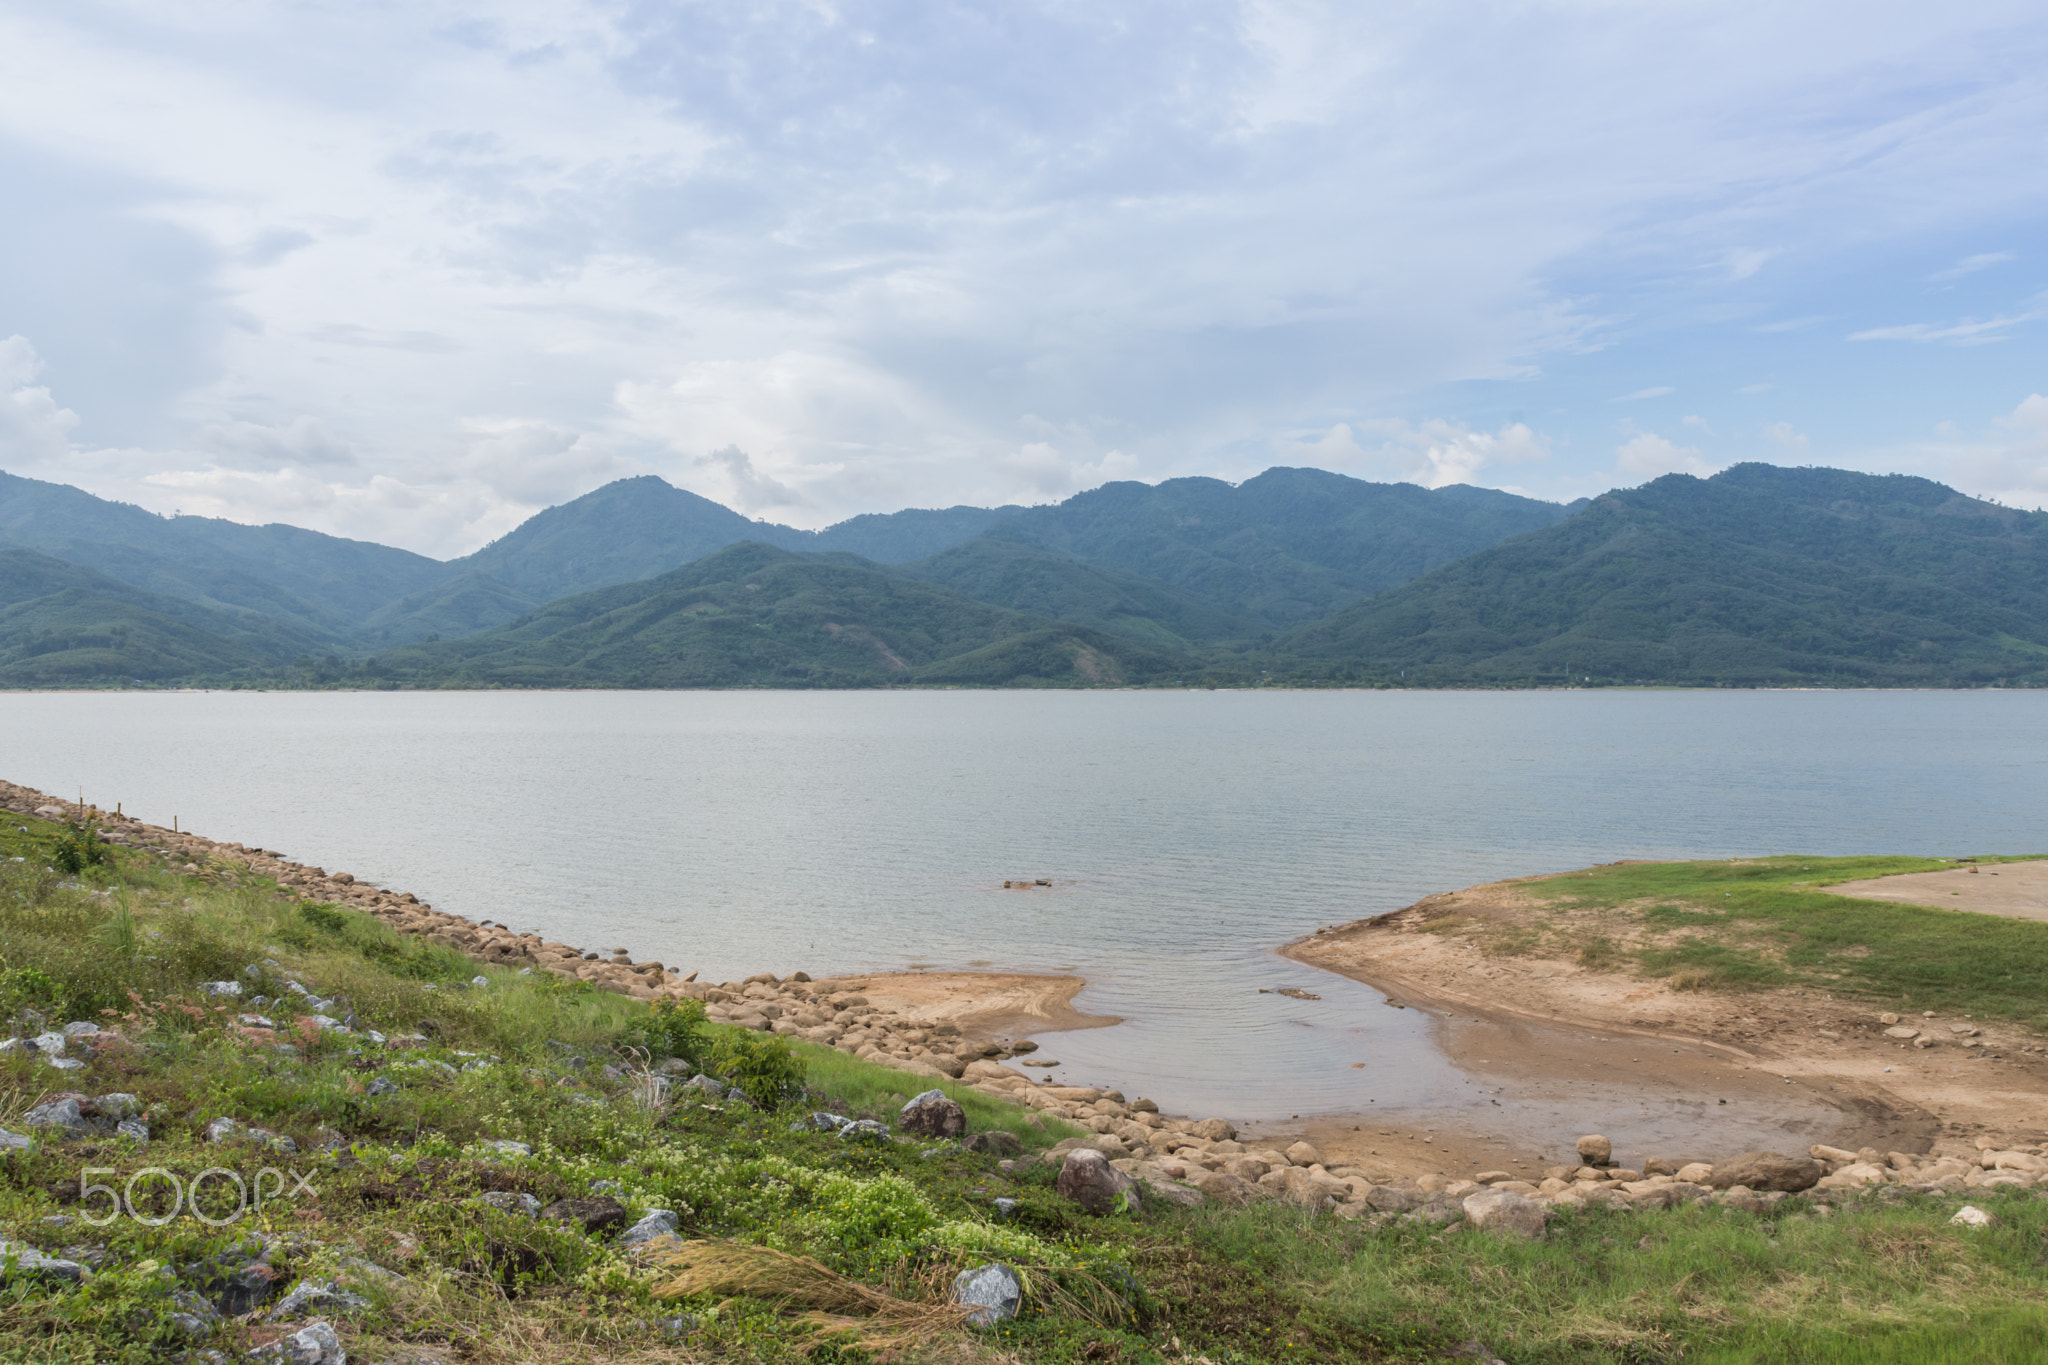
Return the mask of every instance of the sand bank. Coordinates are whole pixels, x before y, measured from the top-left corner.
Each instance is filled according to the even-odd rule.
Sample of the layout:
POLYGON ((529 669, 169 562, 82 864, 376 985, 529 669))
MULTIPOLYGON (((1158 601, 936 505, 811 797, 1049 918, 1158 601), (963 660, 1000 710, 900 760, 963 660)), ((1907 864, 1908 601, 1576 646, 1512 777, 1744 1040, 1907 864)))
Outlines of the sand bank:
POLYGON ((1919 1153, 1976 1140, 2039 1141, 2048 1104, 2048 1055, 2019 1027, 1917 1018, 1908 1021, 1957 1043, 1949 1027, 1980 1028, 1976 1046, 1919 1050, 1886 1035, 1876 1007, 1796 990, 1678 991, 1669 984, 1536 953, 1490 954, 1470 935, 1446 931, 1465 923, 1511 928, 1530 906, 1530 877, 1436 895, 1398 911, 1330 928, 1286 946, 1284 956, 1360 980, 1440 1019, 1439 1042, 1458 1067, 1500 1083, 1483 1112, 1446 1113, 1433 1132, 1328 1119, 1310 1127, 1325 1147, 1378 1149, 1408 1162, 1443 1154, 1449 1170, 1475 1156, 1533 1167, 1537 1153, 1513 1162, 1513 1134, 1533 1116, 1568 1117, 1574 1108, 1630 1113, 1646 1137, 1614 1132, 1617 1142, 1670 1158, 1724 1154, 1747 1145, 1797 1151, 1812 1143, 1919 1153))

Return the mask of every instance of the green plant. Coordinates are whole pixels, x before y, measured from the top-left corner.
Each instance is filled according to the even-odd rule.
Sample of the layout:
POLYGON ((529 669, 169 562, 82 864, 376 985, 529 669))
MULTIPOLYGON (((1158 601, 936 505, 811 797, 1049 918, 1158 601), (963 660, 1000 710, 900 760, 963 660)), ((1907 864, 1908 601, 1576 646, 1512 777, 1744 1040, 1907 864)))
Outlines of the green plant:
POLYGON ((756 1105, 773 1110, 800 1099, 806 1091, 806 1066, 782 1038, 732 1030, 722 1032, 713 1042, 705 1062, 707 1068, 744 1092, 756 1105))
POLYGON ((709 1043, 705 1033, 706 1015, 703 1003, 693 999, 668 996, 656 999, 646 1014, 630 1021, 624 1032, 625 1045, 646 1052, 651 1060, 679 1057, 698 1065, 704 1064, 709 1043))
POLYGON ((81 821, 69 821, 53 841, 50 849, 51 865, 55 870, 75 876, 92 867, 112 865, 112 855, 106 842, 100 837, 97 819, 88 819, 81 821))

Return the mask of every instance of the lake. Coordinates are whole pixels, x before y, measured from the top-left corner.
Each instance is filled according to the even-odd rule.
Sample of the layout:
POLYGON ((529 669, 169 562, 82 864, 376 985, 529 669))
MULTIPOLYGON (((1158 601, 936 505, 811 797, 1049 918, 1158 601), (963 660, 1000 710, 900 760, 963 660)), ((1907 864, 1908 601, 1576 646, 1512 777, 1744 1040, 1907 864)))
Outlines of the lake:
POLYGON ((2048 696, 2019 692, 966 692, 400 693, 76 693, 0 695, 0 776, 225 840, 241 841, 417 894, 440 908, 725 979, 749 974, 941 967, 1074 971, 1090 980, 1079 1006, 1128 1019, 1122 1026, 1041 1038, 1064 1078, 1110 1080, 1175 1111, 1252 1118, 1450 1103, 1471 1082, 1441 1061, 1424 1015, 1387 1008, 1378 992, 1274 957, 1273 948, 1302 933, 1477 882, 1625 858, 1813 854, 2027 852, 2048 849, 2048 696), (1286 984, 1322 994, 1314 1006, 1258 991, 1286 984), (1051 889, 1005 893, 1004 878, 1049 878, 1051 889))

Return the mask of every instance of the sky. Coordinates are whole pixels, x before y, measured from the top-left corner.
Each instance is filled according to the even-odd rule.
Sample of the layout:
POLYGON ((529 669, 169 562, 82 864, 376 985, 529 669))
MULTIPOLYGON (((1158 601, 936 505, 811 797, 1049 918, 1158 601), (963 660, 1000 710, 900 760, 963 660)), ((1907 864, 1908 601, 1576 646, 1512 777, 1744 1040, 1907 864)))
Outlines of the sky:
POLYGON ((1048 502, 1112 479, 1245 478, 1279 463, 1424 484, 1473 483, 1562 500, 1751 459, 1924 475, 2015 506, 2048 506, 2048 10, 2035 1, 1777 0, 1301 0, 921 0, 606 0, 0 0, 0 468, 167 512, 292 523, 447 557, 475 550, 540 508, 645 472, 763 518, 808 527, 900 507, 1048 502))

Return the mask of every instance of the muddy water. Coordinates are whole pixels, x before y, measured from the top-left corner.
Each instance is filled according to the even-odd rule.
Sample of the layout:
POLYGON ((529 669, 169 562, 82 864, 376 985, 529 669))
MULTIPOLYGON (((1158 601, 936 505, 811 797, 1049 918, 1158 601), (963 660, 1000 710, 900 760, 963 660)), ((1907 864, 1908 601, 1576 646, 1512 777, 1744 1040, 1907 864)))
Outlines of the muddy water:
MULTIPOLYGON (((1298 1114, 1485 1109, 1516 1077, 1448 1066, 1433 1021, 1362 986, 1274 957, 1271 948, 1301 933, 1476 882, 1624 857, 2034 850, 2048 794, 2048 697, 2019 693, 957 693, 60 694, 0 696, 0 770, 10 779, 87 798, 415 892, 445 909, 726 978, 757 970, 873 970, 907 965, 1076 970, 1091 981, 1077 1006, 1130 1021, 1115 1028, 1041 1039, 1060 1079, 1111 1081, 1179 1111, 1284 1121, 1298 1114), (1050 888, 1004 892, 1004 878, 1047 878, 1050 888), (1321 995, 1312 1003, 1268 992, 1286 985, 1321 995)), ((1549 1117, 1534 1099, 1516 1122, 1584 1128, 1589 1116, 1549 1117)))

